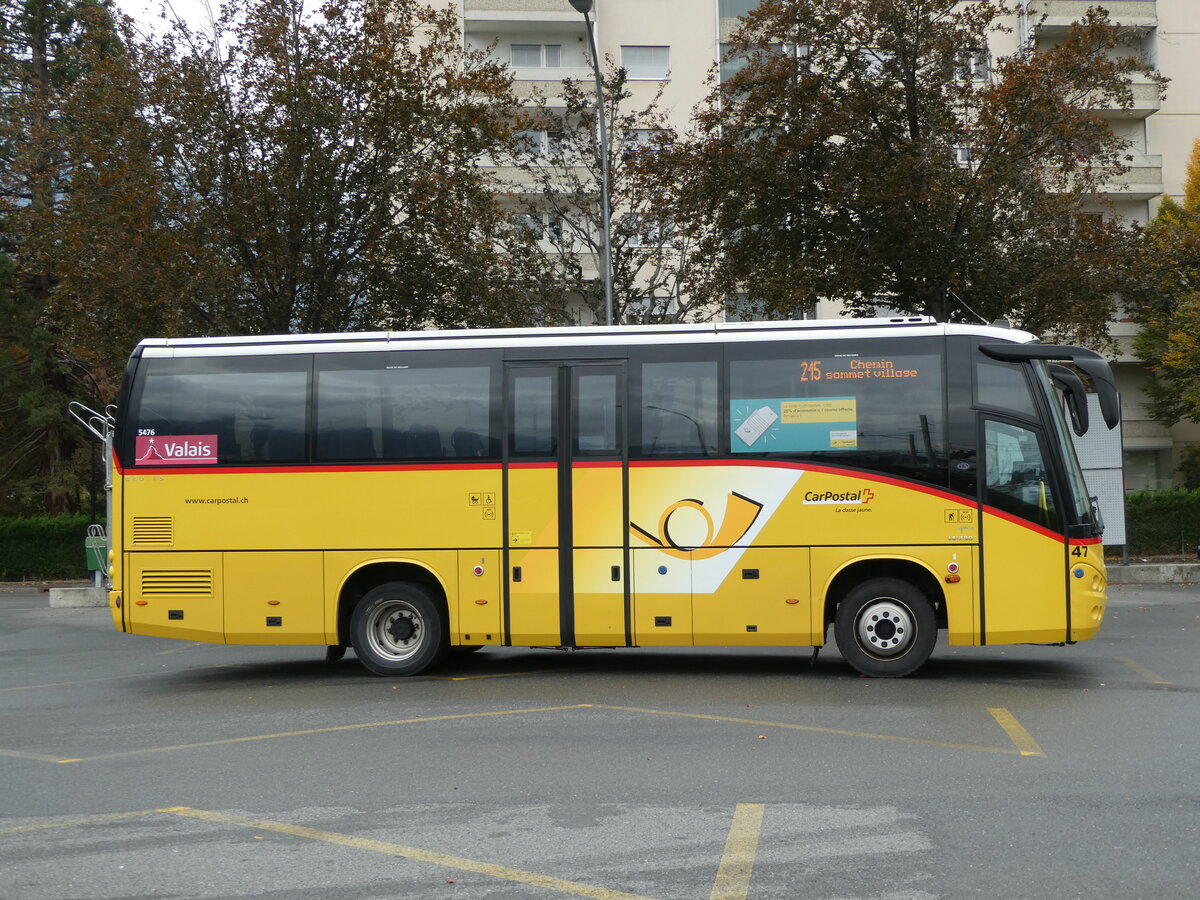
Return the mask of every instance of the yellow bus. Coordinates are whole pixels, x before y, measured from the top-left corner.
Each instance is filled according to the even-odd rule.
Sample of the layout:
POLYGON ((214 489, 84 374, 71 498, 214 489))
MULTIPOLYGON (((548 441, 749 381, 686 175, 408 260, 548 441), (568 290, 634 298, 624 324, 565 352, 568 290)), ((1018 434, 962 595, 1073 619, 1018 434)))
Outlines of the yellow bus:
POLYGON ((1071 643, 1095 636, 1104 616, 1106 583, 1098 508, 1088 495, 1068 431, 1088 428, 1085 381, 1097 393, 1108 428, 1118 422, 1117 394, 1106 362, 1088 349, 1043 344, 1021 331, 901 319, 144 340, 131 354, 115 414, 109 596, 114 623, 124 632, 215 643, 321 645, 332 660, 351 648, 367 670, 387 676, 420 674, 453 650, 484 647, 785 646, 821 648, 831 631, 848 665, 870 676, 908 676, 929 658, 941 630, 947 644, 1071 643))

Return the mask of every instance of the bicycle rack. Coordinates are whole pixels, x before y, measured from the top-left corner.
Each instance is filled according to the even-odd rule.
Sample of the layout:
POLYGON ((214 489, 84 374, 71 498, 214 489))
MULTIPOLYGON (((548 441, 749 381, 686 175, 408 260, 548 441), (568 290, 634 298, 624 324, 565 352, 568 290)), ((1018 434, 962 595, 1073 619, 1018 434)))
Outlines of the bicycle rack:
MULTIPOLYGON (((105 470, 104 490, 105 494, 105 521, 110 529, 112 522, 113 451, 116 409, 115 405, 107 405, 103 413, 96 412, 77 400, 68 404, 68 412, 89 434, 102 443, 104 448, 105 470)), ((103 550, 101 555, 102 567, 94 572, 97 586, 101 585, 102 576, 107 581, 108 556, 112 549, 112 544, 108 529, 98 524, 89 525, 85 542, 85 552, 103 550)))

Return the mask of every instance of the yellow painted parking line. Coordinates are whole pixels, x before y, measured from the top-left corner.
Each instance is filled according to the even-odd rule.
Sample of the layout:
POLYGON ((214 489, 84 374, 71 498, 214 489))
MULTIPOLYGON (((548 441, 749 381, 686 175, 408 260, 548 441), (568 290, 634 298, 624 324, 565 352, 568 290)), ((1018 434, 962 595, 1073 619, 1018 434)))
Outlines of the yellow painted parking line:
POLYGON ((156 655, 165 655, 198 649, 204 647, 209 647, 214 645, 197 642, 170 648, 162 651, 158 651, 156 655))
POLYGON ((100 754, 88 757, 54 760, 63 763, 88 762, 218 746, 365 729, 445 721, 554 712, 581 708, 581 705, 539 708, 531 708, 410 718, 404 719, 323 727, 276 733, 254 735, 167 746, 154 747, 100 754))
POLYGON ((313 728, 274 733, 252 735, 181 744, 127 750, 82 757, 66 758, 9 751, 0 753, 64 764, 82 763, 236 744, 367 729, 459 720, 559 712, 581 709, 596 709, 739 724, 945 748, 1004 754, 1045 755, 1025 730, 1004 710, 989 710, 1000 721, 997 712, 1006 714, 1011 723, 1000 722, 1016 745, 1016 749, 856 731, 793 723, 655 709, 596 704, 575 704, 562 706, 528 708, 419 717, 313 728))
POLYGON ((758 842, 761 831, 764 809, 763 804, 737 804, 714 885, 709 900, 747 900, 758 842))
POLYGON ((87 825, 158 814, 162 811, 153 809, 112 814, 104 814, 68 820, 29 825, 0 828, 0 835, 24 833, 75 826, 87 825))
POLYGON ((34 760, 48 762, 63 762, 64 758, 44 754, 40 754, 0 748, 0 756, 34 760))
POLYGON ((767 721, 733 717, 641 708, 584 704, 593 708, 721 722, 758 726, 894 742, 1012 755, 1019 751, 1006 747, 995 747, 943 741, 903 736, 889 735, 774 721, 767 721))
POLYGON ((101 677, 71 681, 22 685, 0 688, 0 693, 49 688, 75 686, 112 681, 138 678, 161 677, 163 673, 159 671, 154 672, 140 673, 101 677))
POLYGON ((597 900, 649 900, 649 898, 513 868, 406 846, 290 824, 207 811, 186 807, 173 807, 160 810, 161 812, 213 822, 290 835, 428 863, 459 871, 471 872, 524 885, 597 900))
POLYGON ((1172 683, 1131 659, 1122 657, 1117 660, 1140 676, 1148 680, 1157 685, 1171 685, 1172 683))
POLYGON ((72 687, 114 681, 148 678, 161 678, 165 675, 178 674, 185 671, 189 673, 203 672, 211 669, 216 670, 244 668, 253 668, 251 664, 235 663, 228 664, 216 664, 197 667, 189 667, 185 670, 161 670, 100 677, 60 682, 41 683, 0 688, 0 693, 60 687, 72 687))
POLYGON ((1045 757, 1045 753, 1032 736, 1006 708, 988 708, 988 711, 1008 735, 1022 756, 1032 756, 1045 757))

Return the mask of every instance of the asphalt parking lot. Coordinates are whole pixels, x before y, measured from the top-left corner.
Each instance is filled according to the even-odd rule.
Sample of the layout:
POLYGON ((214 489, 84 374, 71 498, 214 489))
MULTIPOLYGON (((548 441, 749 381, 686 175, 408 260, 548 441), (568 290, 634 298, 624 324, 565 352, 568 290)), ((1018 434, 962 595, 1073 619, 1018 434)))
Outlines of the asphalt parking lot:
POLYGON ((49 609, 45 593, 0 592, 0 898, 554 898, 678 898, 1191 897, 1200 871, 1195 847, 1200 836, 1200 586, 1113 587, 1109 615, 1098 639, 1072 647, 939 648, 920 675, 899 682, 858 678, 829 647, 812 663, 810 650, 633 650, 566 653, 508 648, 457 656, 433 673, 399 682, 370 676, 352 657, 328 666, 322 648, 207 645, 117 634, 105 609, 49 609))

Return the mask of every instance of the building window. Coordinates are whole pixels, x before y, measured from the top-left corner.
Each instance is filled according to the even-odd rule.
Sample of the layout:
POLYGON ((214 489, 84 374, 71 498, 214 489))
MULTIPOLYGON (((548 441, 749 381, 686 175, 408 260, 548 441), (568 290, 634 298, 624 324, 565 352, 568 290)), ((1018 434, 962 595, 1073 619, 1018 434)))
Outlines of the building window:
POLYGON ((540 156, 544 153, 545 146, 544 141, 544 132, 534 129, 521 129, 516 136, 516 146, 520 152, 531 155, 540 156))
POLYGON ((666 79, 670 73, 669 46, 634 46, 626 45, 621 47, 622 53, 622 64, 630 79, 666 79))
POLYGON ((517 132, 517 147, 520 152, 533 156, 560 156, 565 152, 564 133, 556 130, 552 131, 533 129, 523 129, 517 132))
POLYGON ((719 0, 719 15, 723 18, 733 18, 746 16, 755 8, 759 5, 760 0, 719 0))
POLYGON ((816 304, 806 304, 788 313, 768 309, 765 301, 758 299, 751 299, 746 292, 739 292, 726 300, 725 309, 725 322, 771 321, 782 320, 813 320, 818 318, 816 304))
POLYGON ((743 53, 733 53, 733 45, 726 43, 720 43, 719 75, 721 83, 725 83, 748 65, 749 61, 743 53))
POLYGON ((626 154, 647 150, 657 150, 661 145, 661 136, 664 130, 653 128, 632 128, 624 130, 623 143, 623 149, 626 154))
POLYGON ((557 214, 549 212, 519 214, 515 218, 515 225, 533 235, 536 240, 561 242, 563 238, 563 218, 557 214))
MULTIPOLYGON (((735 52, 732 44, 722 42, 719 46, 719 75, 721 83, 725 83, 750 64, 752 59, 761 58, 762 54, 755 52, 750 55, 740 52, 735 52)), ((802 68, 806 68, 809 54, 809 45, 791 42, 770 44, 769 53, 771 57, 783 57, 797 60, 802 68)))
POLYGON ((962 55, 956 68, 956 76, 961 81, 986 82, 990 80, 990 57, 986 49, 966 52, 962 55))
POLYGON ((561 66, 561 45, 555 44, 511 44, 511 62, 514 67, 535 68, 556 68, 561 66))
POLYGON ((859 50, 860 59, 863 66, 864 76, 871 80, 879 80, 883 78, 885 69, 888 65, 894 63, 895 55, 889 51, 876 47, 865 47, 859 50))
POLYGON ((1151 449, 1126 449, 1123 454, 1125 487, 1126 492, 1163 490, 1171 488, 1172 484, 1169 449, 1153 448, 1151 449))
POLYGON ((633 226, 627 243, 631 247, 639 248, 648 247, 672 247, 673 222, 653 218, 643 215, 633 215, 629 217, 633 226))

